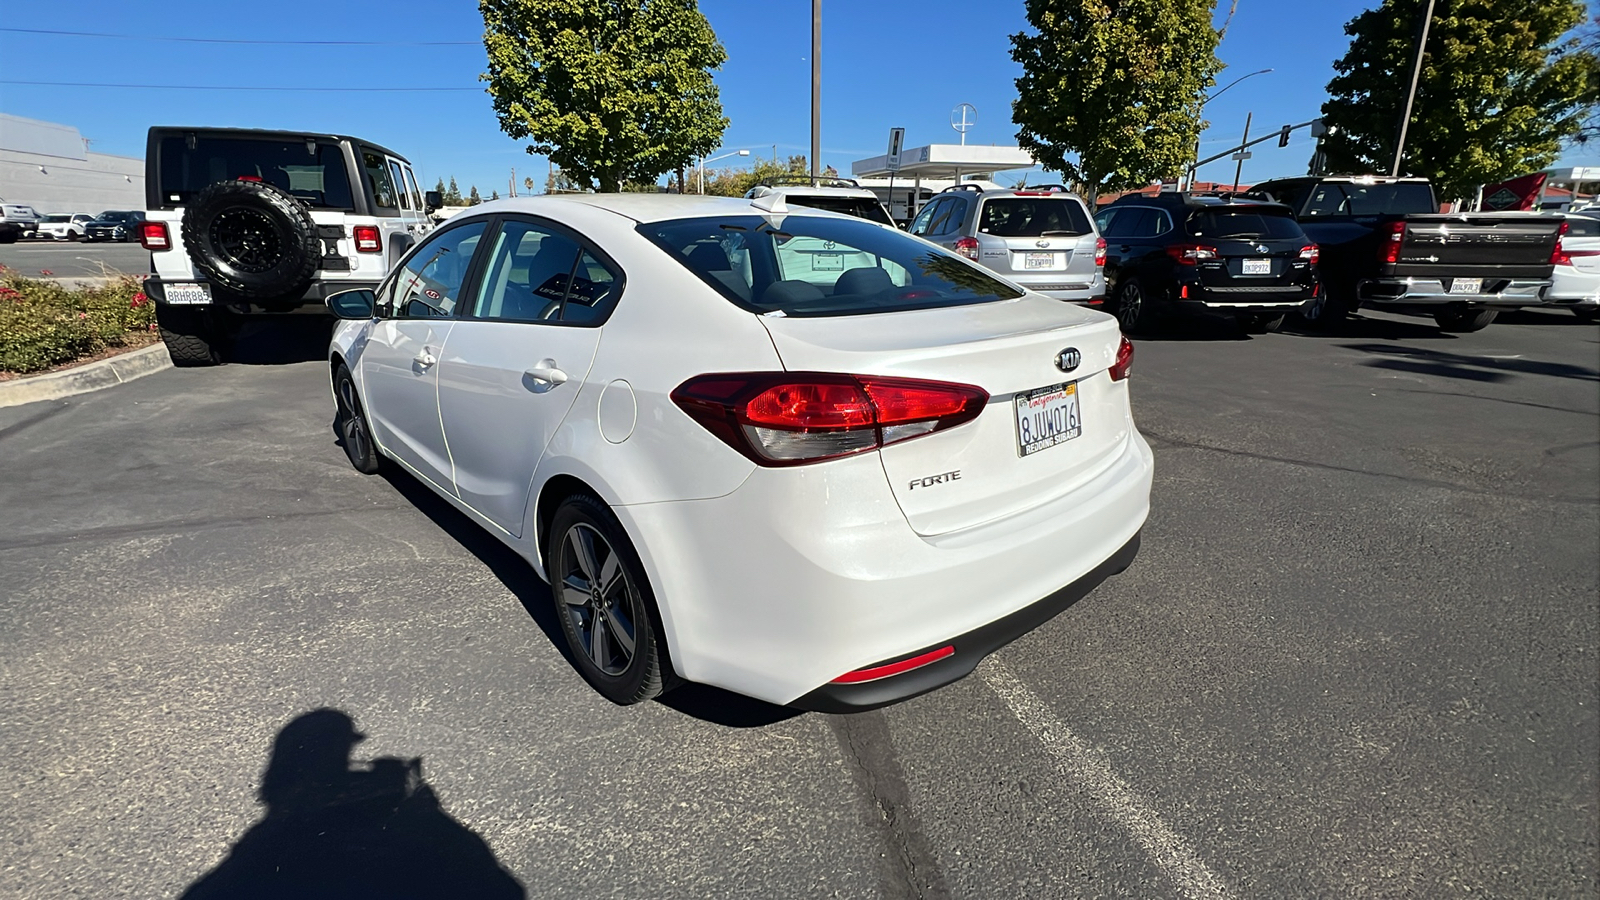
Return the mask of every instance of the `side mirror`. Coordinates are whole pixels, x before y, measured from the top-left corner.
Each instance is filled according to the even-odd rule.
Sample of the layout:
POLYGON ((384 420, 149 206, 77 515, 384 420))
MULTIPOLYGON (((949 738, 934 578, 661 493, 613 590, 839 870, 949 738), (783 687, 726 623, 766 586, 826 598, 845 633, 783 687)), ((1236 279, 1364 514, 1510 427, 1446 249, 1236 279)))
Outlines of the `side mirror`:
POLYGON ((356 289, 339 292, 331 295, 325 300, 329 309, 337 318, 353 320, 369 319, 373 316, 376 300, 374 291, 366 289, 356 289))
POLYGON ((424 201, 425 211, 430 213, 439 209, 444 205, 442 195, 439 191, 431 190, 424 193, 424 201))

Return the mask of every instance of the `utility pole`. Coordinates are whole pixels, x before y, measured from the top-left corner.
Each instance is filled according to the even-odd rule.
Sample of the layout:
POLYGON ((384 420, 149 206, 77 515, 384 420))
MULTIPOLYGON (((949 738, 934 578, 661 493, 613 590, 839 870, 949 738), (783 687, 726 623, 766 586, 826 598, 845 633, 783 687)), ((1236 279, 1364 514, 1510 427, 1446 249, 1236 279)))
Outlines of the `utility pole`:
POLYGON ((811 151, 810 170, 812 186, 818 185, 820 170, 821 66, 820 62, 821 46, 821 0, 812 0, 811 99, 811 151))
POLYGON ((509 196, 513 198, 517 197, 516 190, 516 182, 515 167, 511 167, 511 174, 509 184, 509 196))
MULTIPOLYGON (((1238 192, 1242 171, 1242 162, 1252 155, 1248 150, 1242 149, 1233 156, 1237 161, 1235 179, 1232 187, 1234 192, 1238 192)), ((1253 112, 1249 112, 1247 117, 1242 144, 1249 144, 1249 133, 1253 112)))
POLYGON ((1400 173, 1401 160, 1406 141, 1409 122, 1420 78, 1420 72, 1434 8, 1435 0, 1427 0, 1425 13, 1420 32, 1411 80, 1399 126, 1396 148, 1390 175, 1396 178, 1400 173))

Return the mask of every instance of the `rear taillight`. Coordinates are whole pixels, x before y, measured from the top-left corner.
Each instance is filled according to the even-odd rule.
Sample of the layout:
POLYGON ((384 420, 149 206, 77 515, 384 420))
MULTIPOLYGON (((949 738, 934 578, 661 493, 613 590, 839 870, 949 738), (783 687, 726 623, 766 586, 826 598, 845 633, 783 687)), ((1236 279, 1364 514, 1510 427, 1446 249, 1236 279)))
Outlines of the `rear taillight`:
POLYGON ((671 394, 673 401, 707 430, 752 461, 765 466, 797 465, 845 456, 963 424, 979 416, 990 395, 982 389, 968 385, 913 379, 833 374, 776 372, 704 375, 686 381, 671 394))
POLYGON ((254 183, 263 183, 263 179, 259 176, 247 175, 240 175, 242 176, 237 176, 235 180, 254 183))
POLYGON ((353 236, 357 252, 366 253, 377 253, 381 251, 381 245, 379 230, 376 226, 364 225, 353 226, 353 236))
POLYGON ((1301 248, 1298 254, 1299 258, 1309 263, 1314 265, 1318 263, 1320 255, 1319 247, 1313 244, 1301 248))
POLYGON ((1550 261, 1551 265, 1572 265, 1571 255, 1564 248, 1564 238, 1569 230, 1569 223, 1564 219, 1560 225, 1555 245, 1553 249, 1550 261))
POLYGON ((1094 264, 1097 266, 1104 266, 1107 255, 1107 242, 1103 237, 1097 238, 1094 256, 1094 264))
POLYGON ((969 237, 962 237, 956 241, 954 248, 955 252, 970 259, 975 260, 979 259, 979 243, 975 238, 969 237))
POLYGON ((160 222, 147 221, 140 224, 139 244, 145 249, 153 251, 163 251, 171 248, 170 237, 166 223, 160 222))
POLYGON ((1382 233, 1379 248, 1379 257, 1382 264, 1391 265, 1399 262, 1401 246, 1404 240, 1406 227, 1405 222, 1394 222, 1388 224, 1382 233))
POLYGON ((855 670, 844 674, 833 680, 833 684, 852 684, 868 682, 890 677, 930 665, 955 654, 954 645, 947 645, 901 661, 855 670))
POLYGON ((1131 373, 1131 367, 1134 355, 1134 347, 1127 337, 1123 336, 1120 341, 1115 362, 1108 370, 1111 380, 1116 381, 1126 380, 1131 373))
POLYGON ((1166 246, 1165 252, 1181 265, 1192 266, 1203 260, 1213 260, 1218 258, 1218 252, 1216 248, 1206 245, 1191 243, 1177 243, 1166 246))

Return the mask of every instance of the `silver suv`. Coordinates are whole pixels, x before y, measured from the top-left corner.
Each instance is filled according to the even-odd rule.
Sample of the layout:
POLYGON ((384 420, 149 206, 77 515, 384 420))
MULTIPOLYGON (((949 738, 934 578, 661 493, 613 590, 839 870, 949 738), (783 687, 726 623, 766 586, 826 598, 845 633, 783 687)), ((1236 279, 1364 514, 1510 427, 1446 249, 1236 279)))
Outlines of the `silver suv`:
POLYGON ((1059 300, 1093 304, 1105 303, 1106 285, 1103 273, 1106 248, 1083 201, 1058 185, 1016 190, 986 190, 977 185, 965 184, 948 187, 925 206, 908 227, 909 232, 964 255, 1024 288, 1059 300))
POLYGON ((747 200, 778 194, 785 203, 858 217, 891 227, 895 227, 892 219, 877 195, 853 180, 821 175, 814 186, 810 176, 796 175, 768 179, 745 193, 747 200))

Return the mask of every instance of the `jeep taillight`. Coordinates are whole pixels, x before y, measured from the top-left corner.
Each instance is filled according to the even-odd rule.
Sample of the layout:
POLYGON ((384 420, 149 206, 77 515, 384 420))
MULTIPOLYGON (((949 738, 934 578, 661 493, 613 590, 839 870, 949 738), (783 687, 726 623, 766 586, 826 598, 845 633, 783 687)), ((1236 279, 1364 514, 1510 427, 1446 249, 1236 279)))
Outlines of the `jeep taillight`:
POLYGON ((381 252, 381 242, 378 227, 369 225, 358 225, 353 227, 353 234, 356 250, 362 253, 376 253, 381 252))
POLYGON ((171 249, 170 235, 166 223, 157 221, 148 221, 141 223, 140 227, 139 242, 144 249, 152 251, 163 251, 171 249))

